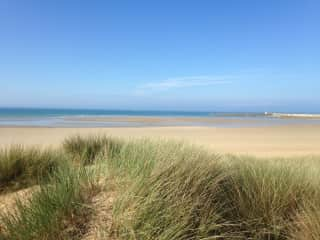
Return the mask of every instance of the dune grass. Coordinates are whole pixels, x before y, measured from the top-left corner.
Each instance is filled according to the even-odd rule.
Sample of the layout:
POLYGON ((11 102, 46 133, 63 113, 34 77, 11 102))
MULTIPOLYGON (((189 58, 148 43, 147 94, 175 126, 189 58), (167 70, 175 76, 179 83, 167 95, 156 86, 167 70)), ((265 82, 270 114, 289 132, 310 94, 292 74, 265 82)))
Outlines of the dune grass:
POLYGON ((311 168, 319 167, 320 162, 315 159, 312 163, 312 166, 302 167, 303 159, 293 161, 277 159, 262 160, 246 157, 221 156, 208 153, 203 150, 182 144, 137 141, 129 143, 130 147, 124 147, 117 158, 113 159, 118 165, 113 164, 109 167, 117 169, 122 166, 132 185, 119 194, 119 198, 114 207, 114 234, 121 239, 291 239, 292 225, 304 210, 305 202, 320 203, 318 179, 311 179, 311 168), (132 168, 136 174, 131 176, 132 168))
POLYGON ((320 239, 320 215, 319 206, 317 206, 313 203, 309 203, 304 209, 303 207, 303 210, 299 212, 295 219, 295 221, 291 229, 291 236, 290 236, 292 240, 311 240, 320 239))
MULTIPOLYGON (((86 231, 86 224, 90 219, 86 204, 90 203, 96 184, 92 183, 84 172, 101 164, 105 167, 104 172, 106 191, 111 184, 117 196, 112 208, 112 223, 105 224, 108 229, 108 235, 111 239, 168 240, 218 239, 295 240, 313 240, 320 239, 320 176, 318 172, 320 165, 320 159, 315 158, 310 161, 306 159, 257 159, 250 157, 220 156, 186 144, 169 141, 134 140, 126 141, 109 137, 83 137, 78 136, 69 138, 64 142, 60 151, 71 164, 66 167, 62 165, 51 174, 48 180, 33 197, 28 204, 18 203, 16 212, 4 218, 7 231, 6 239, 49 239, 53 235, 60 239, 81 239, 81 235, 86 231)), ((103 224, 100 230, 105 230, 103 224)))
POLYGON ((49 178, 48 184, 40 184, 40 190, 35 192, 31 198, 26 201, 17 199, 17 205, 16 209, 2 216, 3 225, 5 226, 4 233, 0 234, 0 239, 17 240, 21 240, 44 239, 48 240, 53 239, 57 240, 64 239, 77 239, 86 232, 86 227, 90 214, 90 210, 87 206, 90 202, 91 197, 96 193, 95 180, 93 175, 87 170, 83 168, 74 168, 69 164, 64 164, 59 167, 49 178))
POLYGON ((97 157, 102 154, 107 155, 105 154, 112 155, 117 154, 120 150, 122 145, 122 141, 120 139, 112 138, 105 136, 93 136, 83 137, 76 135, 77 136, 72 136, 64 140, 62 144, 64 151, 71 156, 74 160, 86 165, 88 164, 92 164, 97 157))
POLYGON ((22 146, 16 145, 6 149, 0 149, 0 192, 8 190, 15 190, 30 186, 38 183, 39 178, 45 178, 55 170, 61 161, 64 161, 64 156, 61 151, 49 150, 51 149, 42 150, 35 148, 26 148, 22 146))

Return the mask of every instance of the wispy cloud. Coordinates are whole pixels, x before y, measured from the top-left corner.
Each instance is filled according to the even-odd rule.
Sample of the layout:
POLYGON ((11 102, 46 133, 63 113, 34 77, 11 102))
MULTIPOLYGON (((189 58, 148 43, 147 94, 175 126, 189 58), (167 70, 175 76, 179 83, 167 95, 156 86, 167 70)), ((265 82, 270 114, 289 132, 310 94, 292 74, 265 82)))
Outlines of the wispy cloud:
POLYGON ((160 91, 180 88, 197 87, 205 86, 209 86, 223 84, 228 84, 232 83, 232 79, 234 79, 234 76, 189 76, 185 77, 169 78, 168 79, 156 82, 149 82, 139 86, 137 86, 136 91, 138 93, 142 93, 150 91, 160 91))

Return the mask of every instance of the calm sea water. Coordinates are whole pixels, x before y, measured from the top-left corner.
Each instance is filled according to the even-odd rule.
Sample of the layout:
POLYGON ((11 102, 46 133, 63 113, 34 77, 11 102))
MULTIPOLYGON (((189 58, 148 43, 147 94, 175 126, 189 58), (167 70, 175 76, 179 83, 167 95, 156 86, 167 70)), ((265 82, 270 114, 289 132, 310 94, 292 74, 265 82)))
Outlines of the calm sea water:
POLYGON ((24 108, 0 108, 0 126, 53 127, 133 127, 156 126, 202 126, 225 127, 241 127, 277 125, 288 124, 320 124, 320 119, 288 119, 274 118, 267 115, 263 112, 253 112, 249 113, 239 112, 209 112, 175 111, 145 111, 123 110, 100 110, 78 109, 46 109, 24 108), (185 119, 189 117, 191 121, 181 121, 177 120, 158 122, 157 123, 137 121, 125 121, 126 117, 134 117, 132 116, 149 117, 182 117, 185 119), (109 121, 102 117, 121 117, 121 121, 109 121), (209 118, 215 121, 209 122, 200 120, 196 121, 191 117, 204 118, 209 118), (224 119, 227 121, 220 121, 224 119))
POLYGON ((0 117, 53 117, 76 116, 178 116, 185 117, 192 116, 203 117, 207 117, 211 115, 219 114, 221 113, 203 112, 196 112, 174 111, 146 111, 124 110, 103 110, 81 109, 49 109, 15 108, 0 108, 0 117))

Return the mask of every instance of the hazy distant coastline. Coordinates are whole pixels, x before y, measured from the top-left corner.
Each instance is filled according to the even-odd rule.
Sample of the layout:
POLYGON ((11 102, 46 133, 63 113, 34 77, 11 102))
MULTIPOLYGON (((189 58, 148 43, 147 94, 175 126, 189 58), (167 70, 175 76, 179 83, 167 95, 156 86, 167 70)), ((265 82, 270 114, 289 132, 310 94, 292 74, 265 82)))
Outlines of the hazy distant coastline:
POLYGON ((282 118, 305 118, 320 119, 320 114, 315 114, 299 113, 271 113, 265 112, 265 115, 268 116, 282 118))

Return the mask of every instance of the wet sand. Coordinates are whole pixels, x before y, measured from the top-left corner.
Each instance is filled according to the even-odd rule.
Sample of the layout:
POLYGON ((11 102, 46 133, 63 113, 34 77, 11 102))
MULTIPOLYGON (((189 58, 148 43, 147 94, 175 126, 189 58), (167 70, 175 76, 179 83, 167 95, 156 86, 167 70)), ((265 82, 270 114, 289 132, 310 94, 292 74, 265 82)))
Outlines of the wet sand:
POLYGON ((63 119, 67 121, 101 122, 124 122, 149 123, 204 123, 217 123, 221 124, 234 123, 256 123, 262 121, 257 119, 243 118, 237 118, 215 117, 143 117, 139 116, 121 117, 116 116, 112 117, 67 117, 63 119))
POLYGON ((104 134, 128 138, 132 138, 149 137, 159 139, 177 139, 204 146, 212 151, 220 153, 245 154, 266 157, 286 157, 312 155, 320 156, 320 125, 290 125, 286 126, 279 126, 240 128, 225 128, 203 127, 148 127, 136 128, 132 127, 114 128, 44 128, 40 127, 36 128, 16 127, 6 127, 0 128, 0 146, 5 147, 14 144, 32 145, 58 147, 65 138, 71 135, 78 134, 82 135, 99 134, 104 134))

